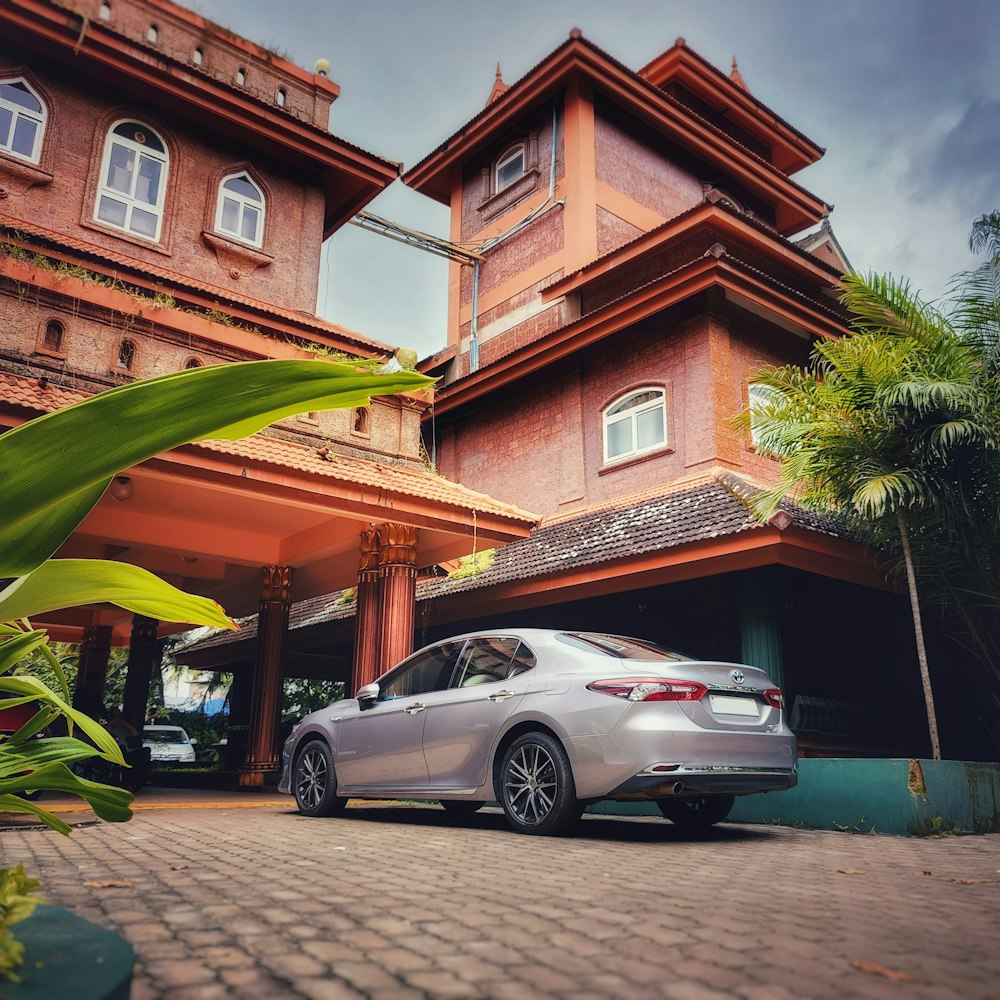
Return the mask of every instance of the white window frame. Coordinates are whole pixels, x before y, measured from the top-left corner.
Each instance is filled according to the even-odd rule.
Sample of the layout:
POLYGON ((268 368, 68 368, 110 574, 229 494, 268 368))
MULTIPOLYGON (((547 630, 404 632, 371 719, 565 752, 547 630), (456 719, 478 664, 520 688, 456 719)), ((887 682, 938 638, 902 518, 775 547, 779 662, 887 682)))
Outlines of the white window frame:
POLYGON ((0 146, 0 152, 27 162, 38 164, 40 160, 42 145, 48 117, 46 104, 38 93, 24 77, 0 78, 0 84, 22 84, 27 91, 40 105, 40 112, 0 98, 0 105, 12 114, 10 132, 0 146), (13 136, 19 119, 23 119, 36 123, 33 146, 30 156, 13 150, 13 136))
POLYGON ((669 440, 666 402, 667 398, 665 387, 659 385, 649 385, 631 390, 613 401, 602 412, 602 431, 604 463, 609 464, 615 463, 664 448, 669 440), (662 413, 663 439, 643 447, 638 447, 637 421, 639 416, 659 409, 662 413), (613 455, 609 455, 609 427, 629 421, 630 426, 631 448, 613 455), (647 393, 656 393, 656 398, 630 407, 626 405, 631 399, 647 393))
POLYGON ((214 231, 228 238, 258 248, 262 248, 266 216, 266 201, 264 193, 259 185, 245 169, 228 174, 221 179, 218 189, 214 231), (241 233, 244 214, 247 207, 251 207, 257 210, 259 216, 255 239, 249 240, 241 233), (235 232, 223 226, 224 201, 227 197, 238 204, 238 218, 235 232), (246 180, 259 194, 259 200, 254 200, 245 195, 226 189, 225 184, 229 181, 238 178, 246 180))
MULTIPOLYGON (((169 155, 167 145, 161 134, 140 121, 131 119, 121 119, 111 125, 106 135, 94 208, 94 220, 100 225, 122 231, 133 237, 159 243, 162 229, 166 192, 169 174, 169 155), (133 193, 124 193, 108 185, 107 181, 113 150, 116 144, 138 155, 160 162, 161 168, 156 204, 151 204, 137 199, 133 193), (144 144, 117 134, 114 130, 124 124, 135 124, 137 131, 146 132, 155 136, 163 147, 163 152, 149 148, 144 144), (125 222, 122 226, 99 216, 101 200, 104 196, 126 204, 125 222), (131 229, 130 222, 135 208, 148 213, 156 218, 155 232, 153 236, 131 229)), ((133 192, 138 172, 136 168, 133 172, 133 192)))
POLYGON ((508 148, 497 160, 494 169, 494 193, 498 194, 510 187, 523 177, 527 171, 527 150, 525 142, 520 142, 508 148), (502 184, 500 178, 501 170, 515 161, 519 156, 521 160, 521 173, 502 184))

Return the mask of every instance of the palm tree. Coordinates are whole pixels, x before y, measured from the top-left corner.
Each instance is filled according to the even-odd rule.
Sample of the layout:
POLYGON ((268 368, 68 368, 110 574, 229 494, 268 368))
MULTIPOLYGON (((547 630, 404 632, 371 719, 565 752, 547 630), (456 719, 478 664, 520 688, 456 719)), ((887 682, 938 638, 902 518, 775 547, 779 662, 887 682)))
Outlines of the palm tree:
MULTIPOLYGON (((871 541, 900 555, 907 582, 933 757, 940 760, 940 744, 921 619, 918 578, 927 580, 936 598, 963 615, 978 652, 990 659, 989 644, 998 642, 975 627, 984 612, 1000 620, 997 573, 1000 565, 1000 357, 997 318, 1000 313, 1000 212, 977 222, 972 239, 993 251, 993 259, 967 278, 949 316, 919 300, 905 283, 886 277, 850 275, 844 279, 841 299, 853 315, 854 334, 816 344, 809 367, 768 368, 754 374, 754 381, 772 390, 739 417, 744 427, 753 424, 757 445, 783 460, 778 481, 753 503, 757 516, 769 517, 790 491, 800 502, 843 516, 871 541)), ((1000 649, 993 662, 1000 680, 1000 649)))

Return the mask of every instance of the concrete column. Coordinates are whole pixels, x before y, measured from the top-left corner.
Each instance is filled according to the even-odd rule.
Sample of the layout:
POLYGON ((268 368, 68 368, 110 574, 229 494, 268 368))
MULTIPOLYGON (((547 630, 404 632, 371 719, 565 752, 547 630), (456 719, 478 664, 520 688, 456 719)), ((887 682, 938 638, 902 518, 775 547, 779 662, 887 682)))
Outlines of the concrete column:
POLYGON ((103 697, 110 651, 112 631, 111 626, 102 625, 86 628, 80 650, 77 675, 72 706, 98 720, 104 713, 103 697))
POLYGON ((157 620, 136 614, 133 618, 123 699, 123 715, 128 722, 141 732, 145 721, 151 678, 154 667, 159 668, 160 660, 160 648, 157 638, 157 620))
POLYGON ((379 622, 381 585, 379 575, 379 550, 380 542, 378 529, 373 528, 360 533, 360 558, 356 596, 354 655, 351 689, 352 695, 361 687, 373 681, 378 674, 379 658, 378 648, 379 640, 379 622))
POLYGON ((247 752, 240 772, 240 786, 249 789, 263 788, 266 773, 279 771, 278 722, 280 716, 285 646, 290 606, 291 567, 263 566, 263 584, 258 614, 257 647, 254 668, 247 752))
POLYGON ((379 639, 379 673, 383 672, 413 652, 415 608, 416 548, 417 531, 414 526, 387 523, 379 527, 380 544, 378 573, 380 582, 379 639))
POLYGON ((773 681, 786 695, 781 640, 779 611, 780 607, 776 583, 772 573, 766 568, 742 573, 739 578, 741 641, 741 657, 744 663, 765 670, 773 681))

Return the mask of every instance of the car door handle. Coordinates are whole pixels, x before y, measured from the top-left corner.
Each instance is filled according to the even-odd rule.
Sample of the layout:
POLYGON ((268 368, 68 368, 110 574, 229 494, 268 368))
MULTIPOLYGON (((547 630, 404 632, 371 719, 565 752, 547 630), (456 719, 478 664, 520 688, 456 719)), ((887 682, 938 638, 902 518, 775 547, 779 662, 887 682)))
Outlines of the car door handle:
POLYGON ((426 705, 422 703, 415 703, 412 705, 408 706, 403 710, 409 714, 414 715, 426 709, 426 705))
POLYGON ((500 702, 514 696, 516 692, 508 690, 501 690, 501 691, 493 693, 488 696, 488 700, 495 702, 500 702))

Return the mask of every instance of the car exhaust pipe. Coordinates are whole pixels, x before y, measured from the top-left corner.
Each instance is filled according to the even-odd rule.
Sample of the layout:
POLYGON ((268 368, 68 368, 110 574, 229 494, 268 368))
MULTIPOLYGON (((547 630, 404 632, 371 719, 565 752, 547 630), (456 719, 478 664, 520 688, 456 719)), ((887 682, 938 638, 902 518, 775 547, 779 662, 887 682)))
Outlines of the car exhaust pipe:
POLYGON ((664 787, 665 792, 670 795, 681 795, 685 788, 684 781, 677 781, 664 787))

